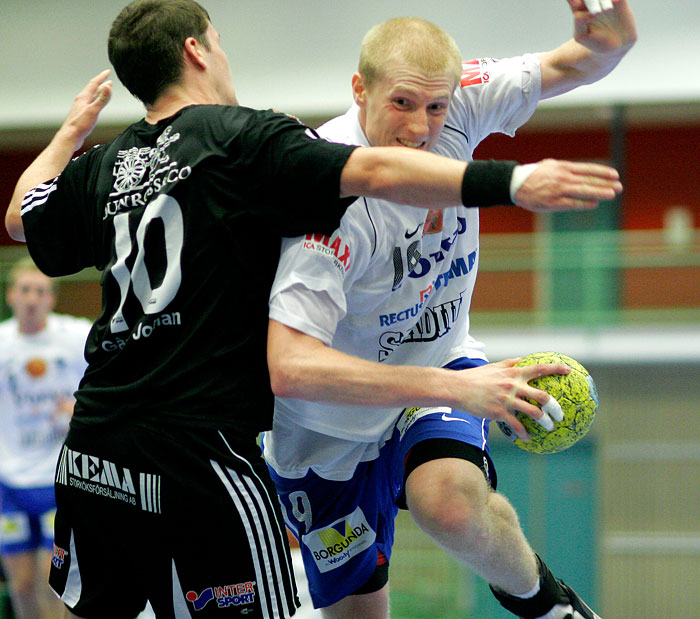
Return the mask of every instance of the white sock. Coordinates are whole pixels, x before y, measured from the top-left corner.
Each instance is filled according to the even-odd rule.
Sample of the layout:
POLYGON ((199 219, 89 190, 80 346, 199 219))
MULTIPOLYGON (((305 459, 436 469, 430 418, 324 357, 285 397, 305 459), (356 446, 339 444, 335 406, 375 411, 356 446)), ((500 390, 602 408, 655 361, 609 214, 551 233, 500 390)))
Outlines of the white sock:
POLYGON ((535 596, 540 590, 540 579, 538 578, 536 585, 529 591, 525 593, 521 594, 511 594, 515 597, 523 599, 529 599, 535 596))

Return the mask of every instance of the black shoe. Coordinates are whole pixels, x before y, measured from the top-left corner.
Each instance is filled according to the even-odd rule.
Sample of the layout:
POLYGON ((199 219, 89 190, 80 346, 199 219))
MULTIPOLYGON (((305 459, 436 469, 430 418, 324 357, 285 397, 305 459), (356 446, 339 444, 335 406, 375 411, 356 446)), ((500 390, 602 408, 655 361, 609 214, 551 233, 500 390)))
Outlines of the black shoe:
POLYGON ((601 617, 592 611, 578 595, 574 590, 561 580, 554 577, 541 559, 536 555, 539 564, 540 582, 540 591, 531 598, 525 599, 509 595, 491 587, 491 591, 502 606, 522 619, 601 619, 601 617))

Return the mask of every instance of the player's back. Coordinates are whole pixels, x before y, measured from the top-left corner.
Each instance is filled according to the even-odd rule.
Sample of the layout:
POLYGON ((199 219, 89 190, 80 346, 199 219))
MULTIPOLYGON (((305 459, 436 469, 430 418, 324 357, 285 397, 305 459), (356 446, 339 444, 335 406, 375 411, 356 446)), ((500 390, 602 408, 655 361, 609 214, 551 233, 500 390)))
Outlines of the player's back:
MULTIPOLYGON (((141 120, 111 142, 93 149, 71 163, 45 193, 50 193, 49 209, 39 204, 38 190, 26 208, 31 211, 33 199, 45 229, 52 221, 65 235, 59 248, 33 246, 41 267, 57 276, 93 265, 102 270, 103 307, 87 346, 88 369, 78 395, 74 425, 89 425, 137 413, 139 423, 159 424, 165 421, 212 427, 231 426, 254 433, 268 424, 272 406, 265 357, 267 291, 278 257, 280 234, 294 224, 299 211, 283 208, 298 191, 295 170, 287 171, 284 165, 290 150, 298 148, 305 129, 295 120, 280 114, 226 106, 190 106, 154 125, 141 120), (75 229, 51 218, 57 206, 75 229), (278 140, 279 135, 290 136, 288 142, 278 140)), ((337 216, 319 189, 318 202, 337 226, 337 216)), ((31 224, 32 212, 22 215, 31 224)), ((319 184, 326 188, 321 170, 319 184)))

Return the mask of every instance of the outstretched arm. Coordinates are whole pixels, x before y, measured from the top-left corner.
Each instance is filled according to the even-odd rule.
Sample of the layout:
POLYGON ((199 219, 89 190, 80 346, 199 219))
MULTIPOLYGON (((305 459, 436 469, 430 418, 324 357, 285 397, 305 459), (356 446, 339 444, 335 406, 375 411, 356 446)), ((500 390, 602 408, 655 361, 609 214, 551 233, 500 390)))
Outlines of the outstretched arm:
POLYGON ((634 44, 637 38, 634 16, 627 0, 568 0, 574 19, 574 37, 559 47, 540 56, 542 83, 541 99, 546 99, 569 91, 581 85, 592 83, 602 78, 614 69, 627 52, 634 44))
MULTIPOLYGON (((436 209, 462 205, 488 205, 469 201, 470 197, 465 187, 479 187, 482 179, 471 172, 464 174, 471 164, 412 149, 389 147, 355 148, 342 171, 340 193, 344 196, 362 195, 425 208, 436 209)), ((521 182, 514 186, 509 173, 496 194, 510 196, 513 203, 527 209, 544 211, 595 208, 601 200, 609 200, 622 190, 617 171, 607 166, 551 160, 546 160, 535 166, 517 166, 515 171, 527 169, 529 174, 519 174, 521 182)), ((110 71, 104 71, 92 79, 77 96, 66 119, 47 148, 30 164, 18 181, 5 217, 6 228, 14 240, 25 241, 21 213, 22 200, 28 191, 62 172, 93 129, 100 113, 111 97, 111 81, 105 81, 110 71)), ((495 201, 490 204, 504 204, 508 202, 495 201)))
POLYGON ((63 171, 75 153, 82 145, 95 126, 100 113, 110 100, 112 81, 106 81, 109 69, 94 77, 76 97, 67 117, 50 143, 27 168, 18 180, 5 217, 6 228, 13 239, 20 241, 25 241, 24 231, 20 213, 23 199, 27 192, 43 182, 53 178, 63 171))
MULTIPOLYGON (((490 193, 482 188, 488 183, 494 188, 502 182, 494 182, 487 162, 464 162, 413 149, 392 147, 367 147, 354 149, 341 173, 341 196, 365 196, 384 199, 397 203, 432 209, 439 209, 452 206, 485 206, 497 204, 508 204, 508 195, 512 203, 532 211, 557 211, 596 208, 601 200, 609 200, 622 191, 618 171, 606 165, 547 159, 535 164, 516 166, 511 176, 505 178, 505 201, 470 200, 474 191, 483 199, 490 193), (520 175, 520 182, 513 183, 520 175)), ((499 197, 504 194, 501 188, 495 192, 499 197)))
POLYGON ((544 364, 514 368, 517 359, 510 359, 467 370, 456 371, 433 367, 395 366, 367 361, 330 348, 319 340, 274 320, 270 320, 268 334, 268 362, 273 392, 280 397, 372 407, 447 406, 466 411, 476 416, 503 421, 510 425, 521 440, 529 440, 523 424, 512 414, 517 410, 539 420, 543 417, 542 409, 528 402, 525 397, 544 405, 549 399, 548 394, 529 385, 528 381, 544 375, 569 373, 571 369, 562 364, 544 364))

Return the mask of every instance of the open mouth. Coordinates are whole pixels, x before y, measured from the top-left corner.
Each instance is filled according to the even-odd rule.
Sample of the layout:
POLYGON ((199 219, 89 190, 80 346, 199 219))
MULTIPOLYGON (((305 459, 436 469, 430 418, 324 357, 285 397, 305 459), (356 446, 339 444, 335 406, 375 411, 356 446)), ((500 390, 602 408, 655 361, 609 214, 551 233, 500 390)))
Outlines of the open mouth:
POLYGON ((426 141, 418 142, 413 142, 405 139, 399 138, 397 138, 397 141, 403 146, 416 149, 421 148, 425 145, 426 141))

